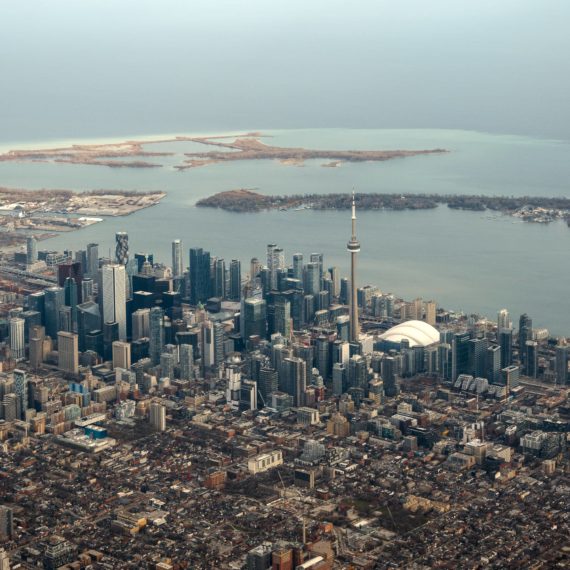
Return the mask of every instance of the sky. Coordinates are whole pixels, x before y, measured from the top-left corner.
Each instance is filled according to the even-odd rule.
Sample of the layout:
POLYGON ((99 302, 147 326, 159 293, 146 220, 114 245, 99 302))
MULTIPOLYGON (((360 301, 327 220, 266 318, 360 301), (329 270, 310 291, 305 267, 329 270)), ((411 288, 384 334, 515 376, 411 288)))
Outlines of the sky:
POLYGON ((455 128, 570 140, 570 107, 567 102, 570 89, 569 37, 570 3, 566 0, 363 0, 269 0, 90 0, 3 2, 0 20, 0 142, 99 136, 271 128, 343 127, 348 128, 455 128))

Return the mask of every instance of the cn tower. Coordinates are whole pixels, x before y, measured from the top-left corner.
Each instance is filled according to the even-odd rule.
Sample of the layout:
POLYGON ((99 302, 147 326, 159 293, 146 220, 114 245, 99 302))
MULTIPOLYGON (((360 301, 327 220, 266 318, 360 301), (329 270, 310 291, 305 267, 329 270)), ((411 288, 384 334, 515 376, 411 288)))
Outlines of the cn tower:
POLYGON ((360 250, 360 244, 356 237, 356 218, 355 195, 353 190, 352 199, 352 235, 350 240, 347 245, 347 249, 351 255, 351 288, 349 313, 350 321, 350 342, 359 342, 359 325, 357 299, 356 272, 356 258, 357 254, 360 250))

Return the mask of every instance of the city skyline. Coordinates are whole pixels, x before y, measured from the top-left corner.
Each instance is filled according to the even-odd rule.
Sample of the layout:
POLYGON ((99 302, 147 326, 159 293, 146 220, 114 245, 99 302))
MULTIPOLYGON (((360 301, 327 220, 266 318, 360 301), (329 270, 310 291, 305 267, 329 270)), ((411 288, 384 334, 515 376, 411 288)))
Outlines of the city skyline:
POLYGON ((561 0, 448 0, 392 2, 220 0, 215 3, 53 0, 49 4, 6 3, 0 21, 4 50, 0 145, 0 570, 423 570, 443 568, 489 570, 570 568, 570 237, 568 65, 570 4, 561 0))
MULTIPOLYGON (((183 250, 181 241, 172 240, 172 267, 161 263, 152 252, 131 254, 138 249, 125 232, 117 232, 121 263, 100 257, 94 273, 92 257, 98 246, 92 243, 69 259, 63 254, 52 273, 65 285, 30 294, 22 308, 11 308, 9 346, 0 380, 0 437, 25 425, 34 443, 39 436, 57 447, 103 457, 121 447, 124 427, 138 425, 137 447, 147 448, 156 437, 165 438, 156 457, 160 463, 171 459, 161 451, 175 432, 209 424, 220 414, 228 430, 250 416, 288 433, 291 428, 303 431, 305 443, 292 463, 277 444, 249 458, 242 478, 269 481, 275 469, 291 483, 277 485, 280 494, 314 494, 326 464, 343 478, 355 468, 343 460, 358 453, 351 445, 365 433, 382 444, 380 455, 374 445, 362 443, 388 473, 395 453, 407 453, 421 481, 426 453, 438 455, 445 479, 477 468, 491 480, 511 467, 516 456, 535 477, 557 477, 564 447, 554 429, 565 416, 544 414, 531 431, 522 410, 533 391, 545 392, 564 404, 570 392, 568 346, 564 341, 553 344, 546 331, 535 328, 528 314, 521 315, 515 328, 508 309, 498 309, 494 321, 458 318, 432 301, 405 301, 369 285, 359 286, 355 258, 360 248, 356 230, 356 205, 352 202, 347 278, 319 252, 286 254, 276 243, 267 244, 265 264, 252 257, 250 275, 241 276, 241 263, 234 258, 229 264, 200 246, 183 250), (452 435, 421 409, 460 421, 460 430, 452 435), (520 438, 512 441, 494 432, 496 423, 521 429, 520 438), (186 250, 190 268, 175 276, 174 267, 186 250), (42 322, 57 329, 57 338, 49 338, 42 322), (19 369, 8 372, 12 358, 17 356, 19 369), (335 453, 329 455, 323 442, 328 439, 335 453), (82 302, 76 297, 81 282, 82 302), (190 410, 196 419, 187 423, 190 410)), ((239 553, 244 568, 294 554, 286 541, 303 535, 300 559, 324 569, 355 559, 349 547, 336 546, 315 526, 318 516, 307 514, 308 528, 283 524, 282 542, 266 542, 239 553), (329 553, 322 561, 309 542, 307 532, 329 553)), ((53 544, 42 548, 43 566, 74 560, 79 554, 72 536, 52 536, 53 544)), ((118 531, 128 521, 134 534, 145 533, 140 517, 116 509, 109 522, 118 531)), ((224 489, 233 468, 210 471, 202 476, 207 488, 224 489)), ((417 545, 406 543, 400 530, 388 550, 393 561, 417 545)), ((98 538, 97 549, 79 555, 117 561, 98 538)), ((199 568, 208 565, 193 548, 184 550, 199 568)), ((38 265, 31 242, 25 256, 25 265, 38 265)), ((431 499, 406 494, 406 506, 431 499)), ((381 554, 377 543, 370 552, 370 563, 381 554)), ((214 442, 202 431, 191 440, 214 442)), ((451 508, 447 503, 435 500, 438 510, 451 508)), ((153 494, 166 504, 169 500, 156 489, 153 494)), ((342 497, 350 496, 349 488, 343 486, 342 497)), ((254 441, 267 436, 256 431, 254 441)), ((468 483, 459 487, 469 494, 468 483)), ((265 512, 258 503, 253 511, 265 512)))

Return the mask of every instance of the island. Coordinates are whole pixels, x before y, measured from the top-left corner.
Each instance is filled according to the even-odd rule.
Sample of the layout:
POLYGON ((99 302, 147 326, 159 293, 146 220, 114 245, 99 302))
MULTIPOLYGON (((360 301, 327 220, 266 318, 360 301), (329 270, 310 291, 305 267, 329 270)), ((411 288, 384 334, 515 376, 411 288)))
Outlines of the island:
POLYGON ((445 153, 449 151, 440 148, 424 150, 328 150, 308 149, 297 147, 282 147, 265 144, 256 137, 240 137, 231 142, 221 142, 214 137, 203 137, 191 139, 195 142, 217 146, 227 150, 219 151, 184 153, 188 157, 185 164, 175 167, 180 170, 213 163, 244 160, 255 160, 268 159, 277 160, 286 165, 302 165, 308 159, 324 159, 329 161, 322 166, 334 167, 339 166, 343 161, 350 162, 381 161, 414 156, 445 153))
POLYGON ((59 147, 38 149, 12 150, 0 155, 0 162, 49 162, 105 166, 113 168, 123 167, 136 168, 152 168, 161 167, 162 164, 145 160, 121 160, 135 158, 153 158, 169 156, 175 153, 168 152, 146 151, 142 146, 156 142, 164 142, 160 141, 127 141, 116 143, 90 144, 75 144, 65 147, 59 147))
MULTIPOLYGON (((440 205, 446 205, 450 208, 483 212, 487 210, 517 217, 524 221, 546 223, 560 218, 570 221, 570 198, 560 197, 509 197, 474 195, 402 194, 366 193, 355 193, 355 200, 359 210, 424 210, 436 208, 440 205)), ((265 195, 251 189, 236 189, 218 193, 198 201, 195 206, 217 208, 234 212, 258 212, 264 210, 301 210, 305 209, 324 210, 345 210, 351 207, 352 194, 348 193, 343 194, 265 195)))
POLYGON ((42 162, 63 163, 120 168, 158 168, 166 165, 160 161, 169 156, 169 167, 173 156, 182 161, 173 167, 180 171, 222 162, 265 159, 278 160, 284 165, 301 166, 309 159, 324 159, 323 167, 336 167, 346 162, 382 161, 413 156, 446 153, 447 149, 405 150, 322 150, 291 147, 281 147, 264 143, 260 139, 269 137, 257 131, 243 134, 199 137, 187 136, 179 136, 140 140, 128 140, 117 142, 89 144, 76 144, 51 148, 29 149, 16 149, 0 154, 0 162, 42 162), (184 143, 197 144, 217 148, 212 150, 185 152, 184 143), (172 152, 172 143, 181 143, 179 152, 172 152), (165 145, 170 145, 168 150, 156 150, 165 145), (151 144, 154 149, 146 150, 151 144))

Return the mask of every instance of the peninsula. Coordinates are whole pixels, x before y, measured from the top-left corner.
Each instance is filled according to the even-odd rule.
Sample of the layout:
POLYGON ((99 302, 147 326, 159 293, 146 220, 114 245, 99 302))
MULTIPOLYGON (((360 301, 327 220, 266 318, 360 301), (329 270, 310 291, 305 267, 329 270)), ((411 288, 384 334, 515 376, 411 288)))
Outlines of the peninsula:
POLYGON ((59 189, 30 190, 0 187, 0 244, 4 247, 24 244, 27 235, 34 234, 38 240, 46 239, 59 233, 72 231, 103 221, 99 216, 124 216, 155 205, 166 196, 166 192, 143 192, 108 190, 97 190, 81 192, 59 189))
POLYGON ((65 189, 48 189, 34 190, 0 187, 0 214, 11 214, 15 217, 23 218, 33 214, 54 212, 68 214, 114 216, 123 216, 157 204, 166 196, 166 192, 158 191, 146 192, 102 189, 87 191, 77 191, 65 189))

